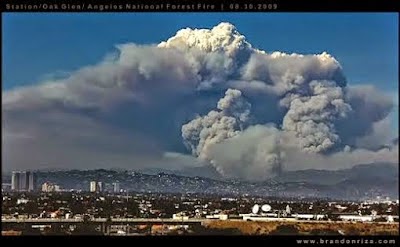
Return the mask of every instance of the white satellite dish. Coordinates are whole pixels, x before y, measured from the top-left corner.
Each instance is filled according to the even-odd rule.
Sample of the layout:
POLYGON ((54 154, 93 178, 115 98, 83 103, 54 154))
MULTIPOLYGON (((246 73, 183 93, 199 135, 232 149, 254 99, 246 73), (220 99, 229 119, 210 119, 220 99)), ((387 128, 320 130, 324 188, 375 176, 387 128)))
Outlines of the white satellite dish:
POLYGON ((258 204, 255 204, 252 209, 252 213, 255 214, 257 214, 260 208, 258 204))
POLYGON ((269 212, 271 210, 271 206, 267 204, 263 204, 265 205, 262 205, 261 210, 264 212, 269 212))

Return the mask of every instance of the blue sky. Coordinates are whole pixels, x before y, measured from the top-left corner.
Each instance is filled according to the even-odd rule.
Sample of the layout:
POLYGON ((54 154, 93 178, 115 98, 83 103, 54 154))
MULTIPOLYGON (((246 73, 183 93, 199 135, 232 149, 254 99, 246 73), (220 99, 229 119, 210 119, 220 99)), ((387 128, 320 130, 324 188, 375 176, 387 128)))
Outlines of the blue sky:
MULTIPOLYGON (((283 13, 265 14, 243 13, 239 14, 203 13, 191 13, 179 14, 175 13, 151 14, 146 13, 108 14, 75 14, 71 13, 55 14, 16 14, 8 13, 3 15, 3 48, 2 79, 3 91, 22 85, 34 84, 52 75, 75 70, 83 66, 99 62, 117 44, 132 42, 140 44, 157 43, 174 35, 178 29, 188 27, 209 28, 224 20, 234 24, 253 46, 266 51, 278 51, 302 53, 319 53, 326 51, 336 57, 342 65, 350 84, 372 84, 384 91, 390 92, 396 99, 398 90, 398 14, 359 13, 289 14, 283 13)), ((397 130, 398 120, 397 109, 392 127, 397 130)))

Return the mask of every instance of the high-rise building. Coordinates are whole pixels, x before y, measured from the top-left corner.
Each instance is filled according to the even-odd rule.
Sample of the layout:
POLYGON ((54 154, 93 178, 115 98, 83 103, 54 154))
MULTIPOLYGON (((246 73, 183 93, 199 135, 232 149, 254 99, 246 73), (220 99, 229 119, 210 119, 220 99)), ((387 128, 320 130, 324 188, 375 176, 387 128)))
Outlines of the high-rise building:
POLYGON ((30 172, 28 178, 28 191, 35 191, 36 189, 36 174, 34 172, 30 172))
POLYGON ((91 181, 90 184, 90 192, 96 192, 97 190, 97 185, 96 181, 91 181))
POLYGON ((113 185, 113 192, 115 193, 119 193, 120 191, 120 186, 119 182, 114 182, 113 185))
POLYGON ((104 184, 103 182, 91 181, 90 184, 90 192, 103 192, 104 190, 104 184))
POLYGON ((103 192, 104 189, 103 182, 97 182, 97 191, 99 192, 103 192))
POLYGON ((25 171, 21 171, 23 172, 20 172, 19 189, 19 191, 28 191, 29 185, 29 180, 30 172, 25 171))
POLYGON ((19 172, 14 171, 13 170, 12 175, 11 190, 15 191, 19 191, 20 180, 20 176, 19 172))

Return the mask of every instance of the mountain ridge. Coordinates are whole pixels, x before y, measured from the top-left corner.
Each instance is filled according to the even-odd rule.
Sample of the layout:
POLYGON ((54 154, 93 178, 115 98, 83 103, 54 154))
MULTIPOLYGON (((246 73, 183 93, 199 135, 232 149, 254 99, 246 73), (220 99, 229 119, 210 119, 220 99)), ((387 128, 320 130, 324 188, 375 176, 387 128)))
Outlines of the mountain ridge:
MULTIPOLYGON (((192 176, 181 174, 175 174, 163 168, 159 174, 147 174, 137 171, 126 171, 99 169, 95 170, 45 171, 37 171, 39 185, 45 182, 53 182, 59 184, 63 188, 79 190, 88 190, 90 181, 102 181, 108 186, 108 190, 112 190, 111 183, 119 181, 121 188, 131 191, 144 193, 148 192, 163 193, 200 193, 220 195, 231 195, 236 196, 245 194, 255 196, 274 197, 321 198, 345 199, 350 200, 373 199, 378 196, 383 197, 398 198, 398 168, 395 164, 375 163, 373 164, 363 164, 352 168, 335 171, 317 170, 309 170, 286 172, 279 177, 259 182, 244 181, 235 179, 224 180, 202 177, 192 173, 201 168, 188 169, 192 176)), ((158 169, 148 170, 155 173, 158 169)))

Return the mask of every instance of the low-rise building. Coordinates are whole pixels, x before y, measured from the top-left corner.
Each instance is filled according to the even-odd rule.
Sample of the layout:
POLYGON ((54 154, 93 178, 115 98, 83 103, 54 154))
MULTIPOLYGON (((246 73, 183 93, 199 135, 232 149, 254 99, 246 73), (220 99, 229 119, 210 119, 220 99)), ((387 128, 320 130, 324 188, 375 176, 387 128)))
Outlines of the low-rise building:
POLYGON ((322 214, 293 214, 292 217, 293 215, 296 219, 301 220, 322 220, 326 218, 327 218, 327 216, 322 214))
POLYGON ((186 216, 182 214, 177 213, 179 214, 173 214, 172 218, 175 220, 188 220, 189 218, 189 216, 186 216))
POLYGON ((21 204, 25 204, 29 202, 29 200, 25 198, 19 198, 21 199, 17 199, 17 205, 21 204))
POLYGON ((339 215, 339 219, 343 220, 344 221, 350 221, 367 222, 371 222, 373 221, 375 217, 372 215, 339 215))
POLYGON ((228 219, 228 215, 224 214, 215 214, 213 215, 206 215, 206 218, 209 219, 223 220, 227 220, 228 219))

